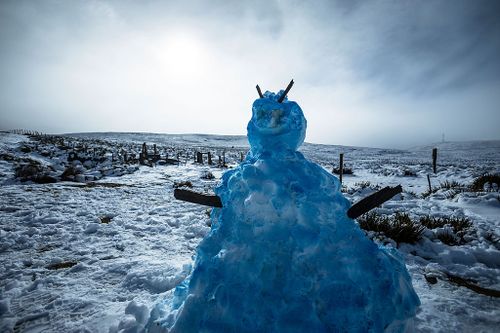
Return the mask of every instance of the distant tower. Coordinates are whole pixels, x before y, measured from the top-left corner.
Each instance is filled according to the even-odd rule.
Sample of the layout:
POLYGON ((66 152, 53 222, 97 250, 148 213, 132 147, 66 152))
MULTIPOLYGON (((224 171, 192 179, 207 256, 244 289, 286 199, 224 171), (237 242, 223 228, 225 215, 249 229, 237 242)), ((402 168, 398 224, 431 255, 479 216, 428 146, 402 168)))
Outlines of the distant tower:
POLYGON ((445 135, 446 134, 442 133, 442 143, 445 143, 445 135))

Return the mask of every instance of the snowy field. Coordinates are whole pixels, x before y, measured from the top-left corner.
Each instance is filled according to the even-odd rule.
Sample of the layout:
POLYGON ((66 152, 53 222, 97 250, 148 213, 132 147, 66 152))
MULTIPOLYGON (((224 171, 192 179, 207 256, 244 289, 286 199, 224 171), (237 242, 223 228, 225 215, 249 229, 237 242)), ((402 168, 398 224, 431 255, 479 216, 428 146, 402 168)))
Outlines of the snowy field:
MULTIPOLYGON (((215 165, 195 164, 193 155, 195 151, 212 152, 215 163, 223 151, 229 168, 236 165, 248 148, 245 137, 195 135, 119 134, 113 133, 77 134, 65 137, 59 146, 23 135, 0 132, 0 332, 107 332, 126 327, 127 320, 140 320, 158 299, 162 298, 189 274, 193 255, 199 242, 210 230, 209 210, 205 207, 177 201, 173 197, 174 188, 185 185, 196 191, 210 193, 226 169, 215 165), (179 158, 179 165, 157 164, 152 167, 123 162, 123 151, 139 151, 142 142, 158 145, 159 155, 179 158), (66 161, 71 151, 68 147, 85 146, 86 155, 102 152, 94 161, 66 161), (20 181, 27 171, 18 166, 29 163, 46 176, 44 182, 20 181)), ((373 240, 396 246, 404 256, 416 291, 422 303, 416 322, 416 332, 500 332, 500 196, 497 184, 488 184, 478 191, 467 190, 474 180, 483 174, 500 174, 500 141, 441 143, 430 146, 399 150, 305 144, 301 149, 305 156, 330 171, 337 166, 339 153, 344 153, 345 164, 354 173, 345 175, 343 193, 353 203, 382 187, 402 184, 403 192, 377 210, 379 214, 407 213, 415 222, 426 216, 467 218, 473 225, 457 236, 449 225, 425 229, 420 240, 413 244, 398 243, 373 231, 367 232, 373 240), (431 150, 438 147, 438 166, 436 175, 432 171, 431 150), (445 244, 443 234, 457 240, 456 245, 445 244), (434 190, 428 193, 428 173, 434 190)))

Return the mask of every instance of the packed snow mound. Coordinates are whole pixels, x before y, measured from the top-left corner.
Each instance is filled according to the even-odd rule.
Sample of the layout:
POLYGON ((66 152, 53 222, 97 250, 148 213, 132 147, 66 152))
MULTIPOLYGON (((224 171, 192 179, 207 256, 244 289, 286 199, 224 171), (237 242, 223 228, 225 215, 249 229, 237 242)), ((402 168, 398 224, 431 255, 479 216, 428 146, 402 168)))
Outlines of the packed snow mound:
POLYGON ((198 247, 193 273, 175 289, 173 299, 166 299, 154 307, 146 328, 151 332, 400 332, 408 328, 419 302, 404 263, 395 250, 380 248, 367 238, 354 221, 345 216, 350 203, 342 196, 338 179, 319 166, 307 160, 296 150, 304 140, 306 121, 299 106, 293 102, 277 103, 277 95, 267 93, 255 102, 248 130, 251 151, 240 166, 225 173, 221 185, 215 190, 222 200, 223 208, 212 211, 212 230, 198 247))

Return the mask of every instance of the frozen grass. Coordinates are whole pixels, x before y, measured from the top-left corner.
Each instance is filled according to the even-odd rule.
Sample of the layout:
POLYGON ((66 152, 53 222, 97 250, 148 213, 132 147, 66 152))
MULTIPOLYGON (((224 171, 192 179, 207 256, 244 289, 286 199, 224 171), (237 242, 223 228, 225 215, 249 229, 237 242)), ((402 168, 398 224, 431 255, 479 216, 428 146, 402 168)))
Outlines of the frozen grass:
POLYGON ((190 181, 175 181, 173 187, 176 188, 180 188, 185 187, 192 188, 193 186, 192 182, 190 181))
POLYGON ((497 191, 498 193, 500 186, 500 175, 498 174, 486 174, 481 176, 474 179, 470 187, 472 191, 479 192, 481 192, 486 190, 493 191, 497 191))
POLYGON ((440 188, 443 189, 465 189, 466 187, 466 185, 454 180, 450 181, 448 180, 444 180, 446 181, 440 182, 440 188))
POLYGON ((77 263, 78 262, 68 261, 67 262, 63 262, 52 264, 47 266, 47 269, 52 270, 56 270, 61 269, 70 268, 76 265, 77 263))
POLYGON ((417 177, 417 173, 415 171, 407 169, 405 169, 403 173, 403 176, 406 177, 417 177))
POLYGON ((387 237, 392 239, 397 243, 405 243, 414 244, 422 238, 422 234, 425 228, 421 225, 413 221, 407 213, 403 213, 397 212, 396 214, 387 216, 386 215, 382 215, 376 212, 371 212, 361 216, 357 220, 361 228, 367 231, 373 231, 377 233, 382 233, 387 237))
POLYGON ((215 179, 215 177, 212 172, 208 171, 203 171, 200 177, 202 179, 207 180, 211 180, 215 179))
POLYGON ((434 229, 441 228, 447 225, 450 225, 455 233, 460 233, 468 231, 474 224, 466 217, 437 217, 425 216, 420 218, 420 223, 429 229, 434 229))
POLYGON ((381 214, 375 211, 363 215, 357 220, 361 228, 366 231, 371 231, 377 233, 381 233, 386 237, 390 238, 398 244, 403 243, 414 244, 420 240, 425 229, 433 230, 438 229, 436 233, 438 239, 448 245, 459 245, 467 243, 464 236, 472 231, 473 227, 473 223, 467 217, 432 217, 428 215, 422 217, 417 221, 413 220, 408 213, 395 212, 395 214, 387 215, 381 214))
POLYGON ((476 178, 469 185, 459 182, 455 180, 446 180, 439 182, 439 185, 433 186, 431 190, 427 189, 428 190, 424 192, 420 195, 424 199, 437 192, 441 191, 447 199, 454 199, 459 193, 470 192, 498 192, 499 188, 500 180, 500 176, 498 175, 487 174, 476 178))
MULTIPOLYGON (((352 168, 350 168, 344 167, 342 171, 343 173, 343 175, 353 175, 353 171, 352 168)), ((333 173, 338 175, 339 173, 340 175, 340 169, 338 168, 334 168, 333 171, 333 173)))

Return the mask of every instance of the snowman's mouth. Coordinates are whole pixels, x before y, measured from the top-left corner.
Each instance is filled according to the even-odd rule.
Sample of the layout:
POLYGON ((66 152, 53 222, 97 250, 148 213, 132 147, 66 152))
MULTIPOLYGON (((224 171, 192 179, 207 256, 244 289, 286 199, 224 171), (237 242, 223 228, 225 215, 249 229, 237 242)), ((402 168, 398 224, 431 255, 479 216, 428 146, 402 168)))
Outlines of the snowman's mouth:
POLYGON ((274 128, 279 126, 280 125, 283 114, 283 111, 278 109, 279 110, 274 110, 271 112, 271 116, 270 127, 274 128))

